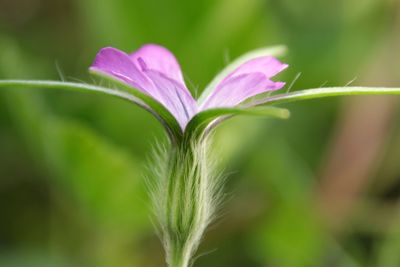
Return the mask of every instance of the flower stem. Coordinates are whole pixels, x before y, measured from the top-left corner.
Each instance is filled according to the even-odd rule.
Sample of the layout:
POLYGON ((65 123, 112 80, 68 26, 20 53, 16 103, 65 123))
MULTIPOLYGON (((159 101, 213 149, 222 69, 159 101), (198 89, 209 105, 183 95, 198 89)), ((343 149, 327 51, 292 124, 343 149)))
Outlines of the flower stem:
POLYGON ((169 267, 188 267, 189 265, 190 255, 187 254, 189 253, 184 252, 184 250, 176 248, 173 252, 172 250, 172 256, 170 264, 169 262, 169 267))
POLYGON ((166 254, 167 262, 169 267, 186 267, 191 264, 191 259, 197 248, 206 228, 211 221, 218 199, 217 179, 213 176, 208 155, 208 149, 207 140, 201 138, 201 141, 180 143, 181 144, 172 147, 165 155, 166 165, 164 174, 161 173, 164 179, 158 184, 158 191, 154 194, 154 198, 161 231, 166 254))

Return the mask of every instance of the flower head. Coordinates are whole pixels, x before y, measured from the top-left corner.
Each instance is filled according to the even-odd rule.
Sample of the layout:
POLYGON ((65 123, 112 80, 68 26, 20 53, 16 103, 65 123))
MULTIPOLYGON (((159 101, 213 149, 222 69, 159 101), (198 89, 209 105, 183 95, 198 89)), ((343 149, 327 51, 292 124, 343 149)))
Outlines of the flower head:
POLYGON ((174 55, 166 48, 153 44, 146 44, 132 54, 128 54, 111 47, 101 49, 90 68, 92 72, 101 74, 118 80, 148 95, 160 103, 173 115, 183 131, 191 119, 197 114, 205 110, 224 107, 235 107, 249 98, 262 93, 279 89, 283 87, 285 83, 272 81, 271 78, 289 66, 270 56, 262 56, 250 59, 245 62, 211 84, 205 95, 198 102, 193 98, 185 83, 180 66, 174 55))

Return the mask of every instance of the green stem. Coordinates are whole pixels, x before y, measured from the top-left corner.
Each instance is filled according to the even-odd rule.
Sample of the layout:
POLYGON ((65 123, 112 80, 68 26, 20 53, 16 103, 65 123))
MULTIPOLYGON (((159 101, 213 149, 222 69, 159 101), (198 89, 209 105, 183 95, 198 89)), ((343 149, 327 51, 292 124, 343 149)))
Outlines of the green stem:
POLYGON ((217 202, 217 190, 216 179, 212 175, 209 164, 209 158, 207 154, 208 147, 206 138, 201 140, 184 142, 172 147, 167 153, 167 167, 165 176, 158 187, 159 191, 154 196, 155 203, 158 208, 159 219, 169 267, 186 267, 191 263, 191 259, 197 248, 206 228, 210 221, 217 202))
POLYGON ((195 222, 196 218, 204 216, 197 208, 198 195, 201 193, 196 181, 203 178, 196 170, 196 165, 200 162, 195 162, 193 157, 194 153, 190 144, 185 144, 181 144, 173 148, 169 155, 169 160, 170 164, 169 169, 170 172, 167 179, 168 191, 165 202, 166 206, 167 228, 167 233, 166 233, 168 245, 169 263, 169 267, 187 267, 191 256, 194 251, 189 248, 194 241, 192 237, 203 233, 199 233, 195 222))
POLYGON ((173 254, 171 258, 171 262, 169 263, 169 267, 187 267, 189 266, 190 254, 186 253, 184 249, 180 249, 176 248, 175 250, 174 248, 173 254))

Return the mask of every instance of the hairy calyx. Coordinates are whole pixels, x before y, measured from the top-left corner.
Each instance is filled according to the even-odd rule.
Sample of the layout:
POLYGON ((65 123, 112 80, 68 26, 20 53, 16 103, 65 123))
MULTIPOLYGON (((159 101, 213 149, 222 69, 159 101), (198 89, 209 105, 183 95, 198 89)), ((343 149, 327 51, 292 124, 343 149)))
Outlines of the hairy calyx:
POLYGON ((192 257, 198 246, 206 228, 212 220, 216 209, 221 199, 220 194, 220 180, 215 173, 212 161, 209 156, 209 139, 202 139, 201 141, 187 142, 172 146, 169 150, 161 150, 162 156, 157 158, 158 164, 163 164, 163 167, 157 172, 158 179, 153 196, 159 223, 160 230, 166 253, 167 259, 167 263, 172 267, 184 267, 188 266, 192 257))

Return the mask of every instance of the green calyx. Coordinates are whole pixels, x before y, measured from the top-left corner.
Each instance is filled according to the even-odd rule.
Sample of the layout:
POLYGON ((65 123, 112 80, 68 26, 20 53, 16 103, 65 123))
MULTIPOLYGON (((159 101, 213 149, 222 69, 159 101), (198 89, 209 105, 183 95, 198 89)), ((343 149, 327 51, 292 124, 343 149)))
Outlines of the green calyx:
POLYGON ((215 173, 212 161, 208 152, 209 139, 203 139, 199 141, 183 143, 177 146, 173 145, 170 149, 157 152, 157 162, 162 166, 155 174, 155 184, 152 195, 159 226, 167 257, 167 263, 172 267, 187 267, 198 246, 206 228, 212 220, 217 206, 221 199, 220 192, 220 180, 215 173))

